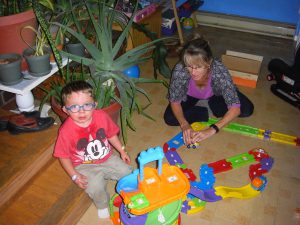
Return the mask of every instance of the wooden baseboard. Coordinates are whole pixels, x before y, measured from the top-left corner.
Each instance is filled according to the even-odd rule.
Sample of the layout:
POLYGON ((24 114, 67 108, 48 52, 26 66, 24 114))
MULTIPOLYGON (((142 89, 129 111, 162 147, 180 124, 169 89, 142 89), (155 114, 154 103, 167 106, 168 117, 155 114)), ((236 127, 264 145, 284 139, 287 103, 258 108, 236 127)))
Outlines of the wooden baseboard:
POLYGON ((195 11, 195 15, 197 23, 201 25, 215 27, 223 29, 233 30, 252 33, 264 35, 289 39, 294 39, 295 31, 296 31, 296 27, 292 25, 276 22, 272 22, 264 20, 254 19, 238 16, 218 13, 214 13, 199 11, 195 11))

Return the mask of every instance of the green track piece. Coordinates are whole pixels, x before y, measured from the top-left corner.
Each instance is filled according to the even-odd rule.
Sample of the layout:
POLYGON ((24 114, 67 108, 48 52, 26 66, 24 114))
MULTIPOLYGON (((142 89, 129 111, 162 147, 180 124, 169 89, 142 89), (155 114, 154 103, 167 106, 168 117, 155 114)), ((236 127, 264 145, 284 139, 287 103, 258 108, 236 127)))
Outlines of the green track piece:
MULTIPOLYGON (((257 137, 259 133, 259 129, 258 128, 254 128, 250 126, 238 124, 239 123, 230 123, 222 129, 226 130, 225 131, 235 132, 233 133, 238 133, 249 136, 253 136, 257 137)), ((218 122, 218 119, 212 118, 208 118, 210 119, 206 122, 202 122, 208 126, 214 124, 218 122)))
POLYGON ((233 132, 238 133, 239 133, 250 136, 258 136, 259 130, 259 129, 251 127, 251 126, 242 125, 235 123, 232 123, 228 124, 225 128, 224 126, 224 130, 233 132))
POLYGON ((183 164, 177 163, 174 165, 181 169, 186 169, 187 168, 186 164, 183 164))
POLYGON ((208 122, 205 122, 210 125, 215 123, 218 122, 218 119, 213 118, 209 118, 208 122))
POLYGON ((244 153, 237 155, 233 157, 231 157, 225 160, 228 162, 231 162, 232 166, 234 169, 240 167, 250 164, 256 161, 253 155, 248 153, 244 153))
POLYGON ((191 201, 195 204, 195 207, 204 207, 205 206, 207 202, 205 201, 203 201, 197 198, 193 198, 191 201))

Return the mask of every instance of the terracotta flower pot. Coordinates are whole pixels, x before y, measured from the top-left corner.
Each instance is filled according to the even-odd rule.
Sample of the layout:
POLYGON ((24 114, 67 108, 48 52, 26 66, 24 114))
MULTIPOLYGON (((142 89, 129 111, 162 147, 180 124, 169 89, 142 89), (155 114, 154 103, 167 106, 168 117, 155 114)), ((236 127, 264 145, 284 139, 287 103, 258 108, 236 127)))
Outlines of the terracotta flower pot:
MULTIPOLYGON (((37 23, 35 15, 32 9, 28 11, 8 16, 2 16, 0 19, 0 51, 2 54, 7 53, 17 53, 21 55, 26 48, 28 47, 21 37, 20 33, 22 28, 26 26, 31 26, 35 28, 37 27, 37 23)), ((35 33, 25 29, 22 33, 23 38, 27 42, 33 46, 35 38, 35 33)), ((27 65, 24 59, 22 65, 22 70, 27 69, 27 65)))

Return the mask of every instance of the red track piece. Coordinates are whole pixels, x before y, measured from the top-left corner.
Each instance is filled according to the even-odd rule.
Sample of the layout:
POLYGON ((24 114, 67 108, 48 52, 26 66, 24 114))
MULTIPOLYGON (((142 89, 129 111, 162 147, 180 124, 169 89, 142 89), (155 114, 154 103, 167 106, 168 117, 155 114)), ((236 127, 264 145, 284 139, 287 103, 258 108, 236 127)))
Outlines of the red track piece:
POLYGON ((169 146, 168 143, 164 143, 163 148, 164 153, 165 153, 169 150, 169 146))
POLYGON ((267 173, 269 171, 265 170, 264 171, 261 167, 261 164, 260 163, 253 165, 252 164, 249 168, 249 176, 252 181, 255 177, 260 176, 263 174, 267 173))
POLYGON ((208 164, 209 167, 213 168, 213 170, 214 174, 230 170, 232 169, 232 166, 230 162, 228 162, 224 159, 211 163, 208 164))
POLYGON ((263 158, 268 158, 270 157, 268 153, 267 153, 263 150, 259 148, 255 148, 257 149, 253 149, 248 152, 248 153, 253 155, 256 161, 259 161, 263 158))
POLYGON ((196 180, 196 176, 195 175, 191 169, 185 168, 187 169, 181 169, 182 171, 188 179, 190 181, 195 181, 196 180))

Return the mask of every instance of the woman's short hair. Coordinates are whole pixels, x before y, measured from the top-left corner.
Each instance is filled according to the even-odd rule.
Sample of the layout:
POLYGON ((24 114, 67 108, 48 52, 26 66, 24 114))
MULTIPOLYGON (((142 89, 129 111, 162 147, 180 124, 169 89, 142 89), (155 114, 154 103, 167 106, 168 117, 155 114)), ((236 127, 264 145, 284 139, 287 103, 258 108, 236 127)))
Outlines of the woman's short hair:
POLYGON ((213 56, 209 43, 203 37, 203 36, 196 33, 190 39, 183 47, 183 48, 181 52, 181 58, 182 62, 186 65, 210 65, 213 56))

